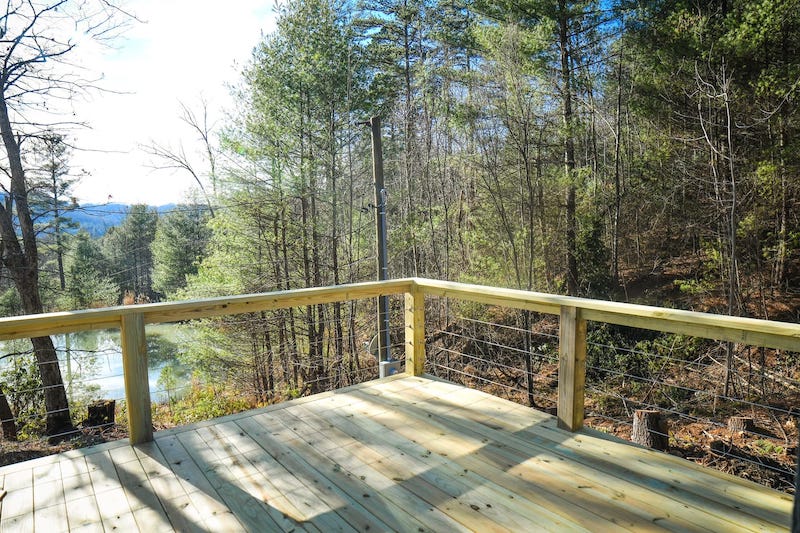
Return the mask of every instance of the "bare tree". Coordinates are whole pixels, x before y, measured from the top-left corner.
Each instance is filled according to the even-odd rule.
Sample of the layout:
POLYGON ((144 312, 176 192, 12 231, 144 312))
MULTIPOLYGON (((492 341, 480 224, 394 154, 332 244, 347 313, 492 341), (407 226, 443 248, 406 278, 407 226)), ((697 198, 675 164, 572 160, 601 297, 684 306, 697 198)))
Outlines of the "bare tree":
MULTIPOLYGON (((696 94, 699 124, 705 141, 709 149, 709 167, 713 181, 714 200, 719 206, 717 211, 724 214, 720 217, 719 226, 720 241, 727 244, 727 269, 724 260, 720 262, 721 277, 725 278, 727 270, 727 311, 729 315, 740 315, 741 308, 738 266, 737 232, 739 215, 738 210, 736 154, 734 150, 734 138, 736 134, 731 107, 732 75, 723 55, 718 70, 707 67, 710 72, 707 77, 695 63, 696 94)), ((726 362, 724 394, 729 396, 733 373, 733 343, 726 344, 726 362)), ((725 250, 720 249, 720 256, 725 259, 725 250)))
MULTIPOLYGON (((54 102, 60 99, 69 99, 93 84, 80 79, 80 71, 71 60, 76 57, 77 40, 85 37, 102 41, 116 35, 121 26, 117 15, 123 13, 108 0, 80 2, 57 0, 38 2, 22 0, 9 0, 0 15, 0 137, 2 141, 0 165, 7 178, 2 184, 3 200, 0 204, 0 258, 7 269, 19 294, 24 311, 29 314, 42 313, 43 307, 39 285, 39 256, 32 214, 28 199, 30 189, 22 155, 22 139, 45 128, 44 122, 52 123, 54 102)), ((54 345, 50 337, 31 338, 44 389, 46 412, 46 433, 51 436, 62 436, 74 431, 54 345)))
MULTIPOLYGON (((215 215, 210 197, 205 188, 202 173, 196 169, 181 143, 177 149, 152 142, 148 145, 141 148, 159 161, 151 167, 157 170, 176 170, 188 172, 197 184, 207 203, 211 217, 215 215)), ((212 194, 216 194, 217 190, 216 167, 216 151, 211 141, 212 127, 208 120, 208 102, 201 96, 199 114, 184 103, 180 101, 181 113, 180 118, 185 123, 196 133, 205 149, 208 166, 208 176, 211 180, 212 194)))

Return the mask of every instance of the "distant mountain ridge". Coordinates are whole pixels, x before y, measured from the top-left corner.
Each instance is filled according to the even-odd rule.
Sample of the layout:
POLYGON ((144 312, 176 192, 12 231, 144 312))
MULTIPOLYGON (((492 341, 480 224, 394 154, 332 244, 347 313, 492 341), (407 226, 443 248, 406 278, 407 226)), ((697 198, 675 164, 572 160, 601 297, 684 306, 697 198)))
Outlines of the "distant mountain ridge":
MULTIPOLYGON (((88 203, 79 206, 77 209, 68 212, 65 216, 73 221, 95 238, 100 237, 106 233, 110 228, 120 225, 127 214, 131 206, 130 204, 115 203, 95 204, 88 203)), ((156 209, 159 215, 172 210, 177 204, 167 204, 159 206, 148 206, 156 209)))

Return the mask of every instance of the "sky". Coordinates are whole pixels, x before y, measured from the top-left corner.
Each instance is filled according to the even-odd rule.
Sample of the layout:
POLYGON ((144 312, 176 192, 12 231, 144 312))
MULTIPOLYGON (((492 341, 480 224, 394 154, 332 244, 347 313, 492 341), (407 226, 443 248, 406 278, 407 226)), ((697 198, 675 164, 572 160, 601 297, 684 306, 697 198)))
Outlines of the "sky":
POLYGON ((180 120, 181 102, 199 111, 201 98, 207 101, 210 119, 218 125, 232 102, 226 84, 235 84, 262 35, 274 31, 273 0, 230 0, 226 2, 211 2, 192 0, 129 0, 126 6, 142 23, 136 23, 109 49, 81 43, 75 51, 89 70, 103 77, 99 84, 106 91, 93 93, 92 97, 71 103, 76 117, 90 125, 90 129, 75 131, 73 137, 78 149, 73 151, 70 163, 74 173, 86 172, 72 191, 81 203, 145 203, 153 205, 181 202, 195 182, 186 171, 153 170, 158 160, 142 151, 142 146, 154 143, 176 149, 182 144, 186 152, 194 157, 199 168, 204 169, 198 137, 180 120))

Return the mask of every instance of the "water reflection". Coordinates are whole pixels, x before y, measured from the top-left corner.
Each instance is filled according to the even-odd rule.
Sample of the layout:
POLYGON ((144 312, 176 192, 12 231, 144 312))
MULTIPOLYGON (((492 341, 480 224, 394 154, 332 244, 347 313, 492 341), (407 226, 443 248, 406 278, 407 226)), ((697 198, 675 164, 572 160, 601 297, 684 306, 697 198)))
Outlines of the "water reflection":
MULTIPOLYGON (((119 330, 98 330, 51 336, 57 349, 63 378, 70 402, 77 400, 110 399, 121 400, 125 398, 124 382, 119 330)), ((185 326, 160 324, 147 327, 148 374, 151 397, 154 402, 163 402, 180 396, 181 387, 190 381, 190 370, 180 362, 181 347, 186 346, 193 335, 192 329, 185 326)), ((0 342, 0 356, 9 355, 0 360, 0 371, 8 372, 22 365, 31 364, 33 356, 23 357, 31 353, 30 342, 26 339, 0 342)))

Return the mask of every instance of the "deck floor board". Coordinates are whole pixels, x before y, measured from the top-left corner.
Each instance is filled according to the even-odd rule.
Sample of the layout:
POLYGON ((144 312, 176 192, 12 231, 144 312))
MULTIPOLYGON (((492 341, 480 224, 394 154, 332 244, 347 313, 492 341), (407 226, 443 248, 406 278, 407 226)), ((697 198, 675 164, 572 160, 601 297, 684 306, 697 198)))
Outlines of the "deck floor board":
POLYGON ((8 493, 0 504, 0 531, 146 531, 408 531, 787 531, 793 499, 787 495, 665 454, 644 449, 588 429, 572 435, 557 428, 553 416, 441 380, 401 375, 252 411, 156 433, 153 443, 131 447, 125 440, 0 468, 0 481, 8 493))
MULTIPOLYGON (((556 494, 569 494, 570 483, 579 488, 582 498, 574 504, 591 509, 601 509, 602 502, 625 500, 633 514, 627 513, 618 506, 606 518, 620 527, 627 526, 637 528, 636 522, 662 520, 665 512, 669 513, 670 523, 680 531, 691 526, 716 531, 721 519, 729 521, 729 528, 745 524, 756 530, 768 524, 749 515, 754 511, 759 514, 759 507, 751 507, 748 512, 733 511, 720 503, 719 484, 704 486, 702 492, 697 492, 694 502, 688 504, 680 499, 663 498, 654 506, 649 492, 640 489, 657 483, 668 494, 678 489, 672 485, 666 484, 653 477, 639 475, 637 471, 643 464, 636 455, 640 449, 630 446, 621 449, 621 453, 633 452, 633 456, 626 456, 622 466, 616 461, 607 460, 607 450, 601 449, 598 455, 585 458, 567 448, 556 451, 552 447, 564 443, 564 432, 554 428, 553 433, 558 437, 543 445, 535 443, 540 427, 530 429, 532 438, 523 438, 516 435, 507 426, 507 431, 501 431, 492 427, 504 422, 475 414, 477 402, 464 409, 452 404, 447 410, 438 409, 433 411, 444 418, 429 416, 431 412, 420 404, 405 410, 416 418, 408 426, 426 447, 438 442, 442 454, 453 448, 452 439, 439 435, 472 431, 490 441, 477 447, 470 461, 476 471, 484 471, 491 466, 508 472, 527 481, 536 481, 536 485, 556 494), (691 525, 680 516, 693 508, 701 509, 691 525), (426 426, 433 426, 424 441, 426 426), (705 516, 714 513, 720 514, 717 519, 705 516)), ((665 465, 661 471, 654 469, 652 475, 670 474, 671 465, 665 465)), ((662 454, 641 450, 649 452, 654 459, 662 459, 662 454)), ((380 401, 387 401, 392 395, 382 395, 380 401)), ((685 461, 679 461, 678 466, 685 466, 685 461)), ((594 529, 600 528, 600 524, 593 524, 594 529)), ((495 480, 503 477, 491 476, 495 480)), ((750 496, 760 494, 759 490, 750 496)))

